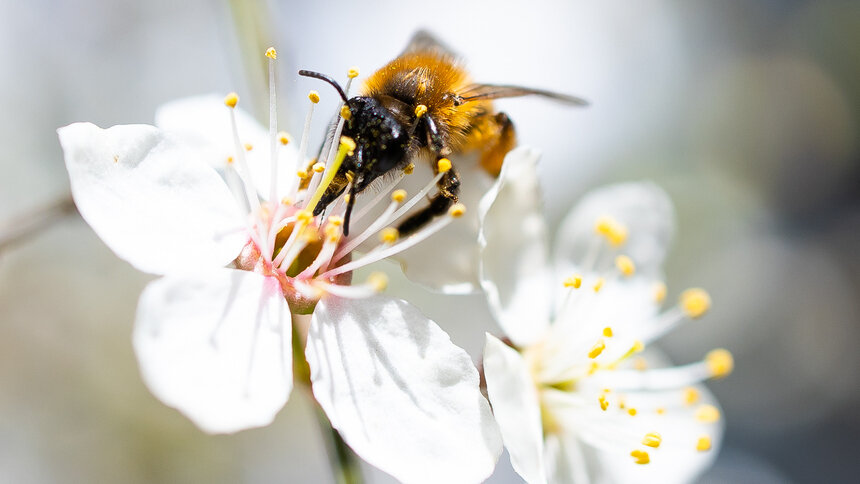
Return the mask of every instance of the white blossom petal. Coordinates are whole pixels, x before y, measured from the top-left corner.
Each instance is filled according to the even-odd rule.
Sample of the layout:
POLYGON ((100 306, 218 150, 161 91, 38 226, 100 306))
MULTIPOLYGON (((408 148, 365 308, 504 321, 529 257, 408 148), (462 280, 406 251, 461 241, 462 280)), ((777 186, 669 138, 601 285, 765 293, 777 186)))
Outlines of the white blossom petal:
POLYGON ((483 364, 489 397, 492 404, 494 416, 499 426, 505 446, 509 452, 512 466, 527 482, 533 484, 546 482, 542 424, 538 396, 526 363, 518 352, 491 335, 487 334, 484 351, 483 364))
POLYGON ((541 210, 541 195, 536 169, 539 153, 527 147, 518 147, 507 155, 499 179, 483 199, 478 211, 481 228, 479 240, 481 245, 480 270, 481 283, 492 311, 507 336, 517 345, 531 344, 541 337, 549 324, 552 296, 552 273, 547 264, 549 250, 547 228, 541 210))
POLYGON ((200 161, 198 154, 151 126, 143 125, 115 126, 105 130, 89 123, 76 123, 58 130, 70 178, 72 193, 79 212, 101 238, 116 254, 144 272, 160 274, 225 265, 236 257, 247 239, 242 230, 243 219, 233 196, 217 173, 200 161))
POLYGON ((152 282, 141 295, 133 339, 143 377, 150 390, 166 404, 179 410, 207 433, 226 433, 268 425, 285 403, 292 388, 291 324, 289 310, 281 292, 278 281, 255 273, 230 269, 215 269, 192 276, 169 276, 152 282))
POLYGON ((573 434, 569 433, 547 435, 545 442, 546 453, 545 458, 549 481, 555 484, 591 484, 589 469, 596 463, 588 460, 580 443, 573 434))
POLYGON ((480 482, 491 474, 501 450, 501 441, 488 404, 480 392, 478 374, 467 353, 452 343, 446 333, 406 302, 378 296, 359 300, 349 300, 328 296, 317 305, 309 333, 306 354, 311 369, 313 393, 330 420, 346 441, 363 459, 404 482, 480 482))
MULTIPOLYGON (((671 201, 662 189, 650 182, 637 182, 612 185, 598 189, 587 194, 582 200, 565 218, 557 235, 555 256, 556 260, 555 267, 560 270, 560 278, 582 269, 581 265, 586 258, 596 239, 595 224, 599 217, 606 215, 612 217, 626 226, 628 233, 626 242, 614 252, 628 255, 635 262, 637 273, 658 277, 674 231, 674 211, 671 201)), ((604 250, 602 259, 610 265, 615 255, 604 250)))

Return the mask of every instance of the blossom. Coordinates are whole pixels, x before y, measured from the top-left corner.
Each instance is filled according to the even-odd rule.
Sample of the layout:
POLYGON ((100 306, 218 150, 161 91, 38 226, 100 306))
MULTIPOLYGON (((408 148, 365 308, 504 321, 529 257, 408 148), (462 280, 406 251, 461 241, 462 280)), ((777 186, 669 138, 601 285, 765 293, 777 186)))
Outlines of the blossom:
POLYGON ((648 345, 680 323, 703 316, 712 302, 703 289, 684 290, 675 306, 660 312, 667 290, 660 277, 660 268, 673 231, 673 209, 665 193, 650 183, 632 183, 609 186, 590 193, 567 216, 559 228, 552 267, 549 263, 548 230, 540 212, 534 153, 506 160, 495 195, 482 205, 482 281, 492 311, 507 337, 504 341, 487 334, 483 362, 488 394, 514 469, 529 482, 689 482, 712 461, 722 438, 722 426, 718 404, 700 382, 710 377, 723 377, 733 369, 731 355, 725 350, 714 350, 700 362, 684 366, 669 366, 664 356, 648 345))
POLYGON ((207 433, 228 433, 269 424, 288 399, 293 385, 293 337, 298 334, 304 346, 314 396, 344 440, 364 459, 401 480, 411 482, 477 482, 491 474, 502 445, 488 404, 480 393, 478 373, 466 352, 452 343, 444 331, 404 301, 378 295, 387 283, 382 275, 373 273, 365 283, 351 284, 353 270, 409 249, 451 224, 465 212, 460 205, 408 238, 399 239, 388 227, 425 196, 433 182, 409 198, 403 190, 390 187, 373 202, 384 205, 383 214, 346 238, 343 231, 344 198, 334 201, 322 216, 311 212, 353 143, 336 135, 322 160, 311 164, 307 158, 308 128, 318 93, 310 93, 311 107, 298 149, 288 134, 277 131, 273 87, 269 133, 237 107, 238 96, 193 98, 172 103, 159 110, 156 125, 124 125, 103 129, 88 123, 77 123, 58 129, 75 201, 81 214, 108 247, 139 270, 162 277, 150 283, 141 295, 132 339, 145 384, 166 404, 176 408, 207 433), (373 237, 374 247, 360 258, 354 258, 353 248, 373 237))

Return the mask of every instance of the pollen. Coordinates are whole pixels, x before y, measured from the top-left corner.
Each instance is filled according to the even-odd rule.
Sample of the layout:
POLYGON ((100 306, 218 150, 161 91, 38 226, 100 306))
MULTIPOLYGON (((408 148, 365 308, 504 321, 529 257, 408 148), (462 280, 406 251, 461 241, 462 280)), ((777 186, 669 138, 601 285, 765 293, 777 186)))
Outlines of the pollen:
POLYGON ((445 173, 449 171, 452 167, 451 161, 446 158, 442 158, 437 161, 437 168, 439 173, 445 173))
POLYGON ((711 449, 711 441, 710 437, 705 435, 698 438, 696 446, 696 450, 702 452, 707 451, 711 449))
POLYGON ((600 217, 599 217, 595 224, 595 231, 606 238, 614 248, 621 245, 626 241, 627 235, 627 228, 621 223, 612 217, 605 215, 600 217))
POLYGON ((353 79, 359 76, 359 70, 357 66, 350 67, 347 73, 348 78, 353 79))
POLYGON ((341 136, 340 140, 340 144, 346 148, 347 150, 352 151, 356 148, 356 144, 352 138, 345 136, 341 136))
POLYGON ((229 107, 230 108, 235 108, 239 100, 238 94, 234 92, 231 92, 225 96, 224 101, 225 105, 229 107))
POLYGON ((714 405, 700 405, 695 412, 695 419, 701 422, 706 423, 713 423, 719 421, 721 415, 719 410, 714 405))
POLYGON ((609 403, 604 395, 600 395, 598 398, 599 403, 601 408, 601 410, 605 411, 608 409, 609 403))
POLYGON ((415 166, 413 163, 409 163, 403 170, 404 174, 409 175, 411 175, 414 171, 415 166))
POLYGON ((681 293, 679 300, 681 308, 688 317, 695 319, 704 315, 709 309, 711 305, 711 300, 709 295, 705 290, 698 288, 690 288, 681 293))
POLYGON ((307 179, 309 175, 308 171, 306 170, 298 170, 296 173, 299 178, 302 179, 307 179))
POLYGON ((656 303, 661 304, 663 303, 666 297, 667 293, 667 289, 666 285, 662 282, 655 282, 653 288, 654 299, 656 303))
POLYGON ((399 203, 403 202, 406 198, 407 194, 406 190, 402 189, 397 189, 392 192, 391 197, 392 201, 399 203))
POLYGON ((333 225, 334 226, 339 226, 343 225, 344 221, 343 217, 339 216, 329 216, 327 220, 329 224, 333 225))
POLYGON ((319 103, 320 99, 320 97, 319 93, 315 90, 311 90, 310 92, 309 90, 308 96, 309 100, 314 104, 315 104, 319 103))
POLYGON ((637 410, 638 409, 630 407, 627 411, 630 416, 634 416, 637 414, 637 410))
POLYGON ((304 223, 309 223, 312 219, 313 221, 313 215, 311 211, 307 210, 300 210, 296 215, 297 220, 304 223))
POLYGON ((615 260, 615 264, 618 270, 626 277, 632 276, 635 272, 635 264, 629 256, 623 255, 618 255, 615 260))
POLYGON ((417 105, 414 112, 416 117, 420 118, 421 117, 425 115, 428 109, 426 105, 420 104, 418 105, 417 105))
POLYGON ((642 465, 650 463, 650 458, 649 454, 645 451, 639 450, 633 450, 630 455, 635 459, 634 462, 642 465))
POLYGON ((582 276, 578 275, 573 275, 573 276, 566 278, 563 283, 564 287, 572 288, 577 289, 581 287, 582 280, 582 276))
POLYGON ((274 47, 270 47, 265 51, 265 56, 273 60, 277 58, 277 53, 274 47))
POLYGON ((605 327, 602 332, 605 337, 612 337, 613 335, 613 331, 611 327, 605 327))
POLYGON ((418 86, 418 87, 417 91, 419 95, 423 95, 426 91, 427 87, 426 82, 422 81, 421 81, 418 86))
POLYGON ((343 105, 340 110, 340 114, 342 118, 346 120, 350 120, 352 116, 349 106, 345 105, 343 105))
POLYGON ((466 213, 466 206, 460 203, 456 204, 452 205, 448 212, 451 217, 456 218, 462 217, 466 213))
POLYGON ((600 355, 605 349, 605 342, 601 339, 588 351, 588 358, 594 359, 600 355))
POLYGON ((368 277, 367 282, 376 292, 380 292, 384 291, 387 287, 388 283, 388 277, 384 273, 378 272, 374 272, 368 277))
POLYGON ((250 152, 251 151, 252 151, 254 147, 253 146, 251 143, 246 143, 243 145, 245 150, 250 152))
POLYGON ((329 223, 325 227, 325 234, 329 242, 335 243, 339 241, 341 233, 339 226, 329 223))
POLYGON ((289 144, 290 140, 288 133, 284 131, 280 131, 278 134, 278 140, 282 145, 286 145, 289 144))
POLYGON ((322 162, 318 162, 314 164, 312 168, 315 173, 321 173, 325 171, 325 166, 322 162))
POLYGON ((723 378, 729 375, 733 369, 733 356, 728 350, 722 349, 715 349, 708 353, 705 358, 705 362, 713 378, 723 378))
POLYGON ((399 231, 395 228, 391 227, 387 227, 380 232, 379 237, 380 242, 388 244, 391 244, 397 241, 399 237, 399 231))
POLYGON ((662 442, 662 438, 660 434, 655 432, 648 432, 644 437, 641 444, 654 448, 658 448, 662 442))
POLYGON ((596 362, 591 362, 591 363, 587 372, 588 375, 592 375, 598 371, 600 367, 600 365, 596 362))
POLYGON ((597 293, 601 290, 604 284, 604 279, 599 277, 593 287, 594 292, 597 293))
POLYGON ((696 403, 700 400, 700 395, 697 389, 692 387, 688 387, 684 389, 684 393, 683 397, 685 405, 692 405, 696 403))

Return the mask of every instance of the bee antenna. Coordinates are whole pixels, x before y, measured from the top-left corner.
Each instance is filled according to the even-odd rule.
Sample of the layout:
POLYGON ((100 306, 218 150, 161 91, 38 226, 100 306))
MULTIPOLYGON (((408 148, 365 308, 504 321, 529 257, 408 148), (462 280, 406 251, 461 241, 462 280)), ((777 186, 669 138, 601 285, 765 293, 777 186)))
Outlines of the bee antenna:
POLYGON ((342 99, 346 104, 348 101, 346 94, 340 85, 331 77, 327 75, 313 71, 305 70, 299 70, 298 73, 301 76, 315 78, 326 82, 335 88, 342 99))

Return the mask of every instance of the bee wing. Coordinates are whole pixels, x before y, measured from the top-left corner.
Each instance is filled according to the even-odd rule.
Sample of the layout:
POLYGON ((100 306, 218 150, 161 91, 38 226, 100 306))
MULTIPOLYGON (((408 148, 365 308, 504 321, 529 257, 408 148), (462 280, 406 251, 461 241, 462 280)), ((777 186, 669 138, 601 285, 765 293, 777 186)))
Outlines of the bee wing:
POLYGON ((401 55, 406 53, 429 52, 436 52, 452 57, 459 58, 460 56, 428 31, 423 29, 415 32, 401 55))
POLYGON ((587 106, 589 103, 585 100, 578 97, 545 90, 509 85, 471 84, 458 94, 459 100, 463 103, 471 101, 518 97, 529 95, 537 95, 567 104, 581 106, 587 106))

